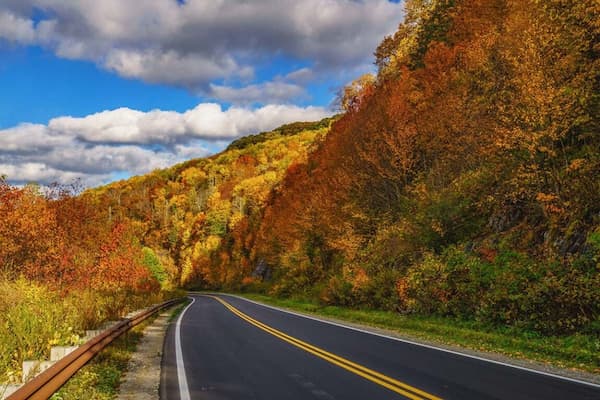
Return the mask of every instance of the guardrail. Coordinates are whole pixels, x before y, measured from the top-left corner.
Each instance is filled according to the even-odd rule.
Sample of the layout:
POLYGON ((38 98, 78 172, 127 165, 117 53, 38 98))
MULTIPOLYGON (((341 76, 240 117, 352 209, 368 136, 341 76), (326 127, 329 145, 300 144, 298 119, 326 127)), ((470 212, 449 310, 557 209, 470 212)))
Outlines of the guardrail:
POLYGON ((130 318, 125 319, 91 339, 28 382, 12 394, 5 400, 22 400, 29 399, 33 400, 42 399, 46 400, 50 397, 62 386, 82 367, 91 359, 108 345, 115 339, 158 311, 183 301, 183 298, 167 301, 152 307, 130 318))

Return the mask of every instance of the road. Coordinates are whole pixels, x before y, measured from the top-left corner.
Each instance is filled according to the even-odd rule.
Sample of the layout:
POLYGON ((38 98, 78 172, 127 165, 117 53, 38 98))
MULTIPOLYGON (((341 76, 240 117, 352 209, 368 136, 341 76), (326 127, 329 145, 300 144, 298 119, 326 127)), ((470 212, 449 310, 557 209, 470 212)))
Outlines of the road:
POLYGON ((315 399, 320 400, 349 399, 425 399, 429 400, 448 399, 537 399, 554 400, 600 399, 600 386, 589 385, 419 345, 367 333, 284 312, 231 296, 193 296, 194 301, 169 328, 165 341, 161 377, 161 400, 211 399, 315 399))

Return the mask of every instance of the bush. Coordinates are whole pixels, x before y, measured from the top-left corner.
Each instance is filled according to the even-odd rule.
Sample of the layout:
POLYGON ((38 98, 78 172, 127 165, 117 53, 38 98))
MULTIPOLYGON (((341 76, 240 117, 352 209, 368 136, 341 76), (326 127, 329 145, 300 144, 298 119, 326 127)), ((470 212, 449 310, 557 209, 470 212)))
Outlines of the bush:
POLYGON ((400 277, 400 273, 397 269, 389 267, 377 267, 371 266, 366 268, 366 276, 369 276, 362 285, 355 285, 353 289, 357 304, 371 309, 396 310, 399 304, 398 293, 396 290, 396 284, 400 277))
POLYGON ((600 315, 600 272, 597 266, 598 250, 583 254, 572 260, 562 260, 548 259, 544 261, 537 261, 524 254, 502 249, 492 261, 486 262, 471 254, 467 254, 455 247, 449 247, 441 255, 427 254, 422 261, 409 269, 406 275, 397 280, 397 290, 400 308, 404 312, 414 312, 427 315, 444 315, 477 320, 497 325, 510 325, 551 334, 571 332, 596 322, 600 315))
POLYGON ((339 275, 334 275, 329 280, 319 295, 319 300, 325 304, 331 305, 352 306, 356 305, 356 300, 353 291, 353 285, 341 276, 339 275))
POLYGON ((142 251, 143 253, 143 262, 154 278, 164 287, 165 283, 167 285, 168 275, 160 260, 151 248, 143 247, 142 251))
POLYGON ((30 359, 49 359, 51 345, 71 345, 78 344, 86 329, 94 329, 107 320, 115 320, 132 311, 180 294, 164 292, 150 293, 138 293, 122 289, 105 293, 89 289, 70 292, 67 294, 52 290, 46 285, 21 279, 13 281, 0 278, 0 382, 20 379, 22 361, 30 359))
POLYGON ((18 378, 23 360, 48 358, 51 346, 59 344, 72 344, 80 338, 76 335, 82 331, 77 330, 77 307, 71 304, 66 304, 58 294, 39 284, 28 282, 22 278, 14 282, 4 281, 0 282, 0 380, 7 381, 9 377, 18 378))

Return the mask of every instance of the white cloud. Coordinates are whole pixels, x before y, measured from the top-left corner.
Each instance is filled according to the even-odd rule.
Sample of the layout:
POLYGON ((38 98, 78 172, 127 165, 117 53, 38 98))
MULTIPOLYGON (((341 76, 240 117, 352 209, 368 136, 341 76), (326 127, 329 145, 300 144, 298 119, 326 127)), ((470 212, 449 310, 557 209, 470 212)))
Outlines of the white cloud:
POLYGON ((79 179, 86 179, 86 183, 90 184, 98 184, 108 177, 107 175, 97 175, 87 176, 84 174, 60 170, 50 167, 46 163, 36 162, 26 162, 18 164, 6 164, 0 163, 0 173, 7 175, 10 179, 20 183, 36 182, 37 183, 50 183, 59 182, 70 183, 79 179), (12 177, 19 177, 14 179, 12 177))
POLYGON ((186 124, 196 137, 217 139, 232 138, 252 133, 269 130, 288 122, 299 121, 310 121, 322 119, 332 113, 321 107, 310 106, 305 108, 291 105, 268 105, 255 110, 237 107, 232 107, 225 111, 217 103, 204 103, 185 113, 186 124))
MULTIPOLYGON (((21 43, 36 43, 52 50, 60 57, 89 60, 122 76, 151 82, 178 85, 194 91, 207 90, 210 83, 219 80, 225 89, 233 81, 249 84, 255 70, 261 65, 268 65, 273 57, 289 57, 311 64, 313 75, 328 74, 335 76, 357 65, 368 65, 372 58, 372 51, 385 35, 393 32, 402 18, 402 5, 383 0, 263 0, 243 1, 188 0, 181 4, 175 0, 139 0, 133 1, 111 0, 4 0, 0 6, 0 36, 21 43), (34 25, 32 15, 41 9, 45 19, 34 25)), ((234 96, 231 91, 221 90, 225 95, 234 96)), ((257 89, 252 87, 241 89, 247 91, 257 89)))
POLYGON ((252 67, 240 67, 233 58, 225 56, 221 57, 209 58, 199 54, 180 54, 172 50, 160 51, 155 49, 141 52, 128 50, 113 50, 108 53, 105 62, 105 67, 116 72, 121 76, 133 78, 139 78, 148 82, 172 84, 191 88, 221 77, 234 77, 247 78, 253 75, 252 67))
POLYGON ((12 128, 0 130, 0 154, 7 153, 38 153, 46 151, 52 148, 68 146, 72 143, 72 138, 65 135, 52 135, 48 130, 46 126, 41 124, 32 124, 24 123, 12 128))
POLYGON ((291 72, 286 75, 285 78, 290 81, 300 83, 304 83, 308 82, 312 79, 314 78, 315 74, 313 70, 305 67, 291 72))
POLYGON ((23 18, 15 15, 9 12, 2 12, 0 8, 0 39, 5 39, 12 42, 16 42, 22 44, 28 44, 34 42, 36 34, 32 21, 28 18, 23 18))
POLYGON ((209 96, 225 101, 236 104, 273 103, 287 102, 295 98, 301 98, 306 97, 305 91, 302 87, 295 84, 286 83, 281 81, 274 81, 258 84, 254 84, 239 88, 210 84, 209 96))
POLYGON ((49 122, 48 126, 52 131, 69 136, 76 136, 92 142, 119 142, 123 143, 138 142, 143 142, 144 138, 137 125, 137 121, 145 114, 142 112, 125 108, 120 108, 112 111, 104 111, 81 118, 65 117, 54 118, 49 122))
POLYGON ((105 111, 79 118, 66 116, 52 119, 47 125, 35 124, 23 124, 0 131, 0 174, 6 174, 13 182, 35 181, 46 184, 56 181, 65 183, 79 177, 86 185, 95 185, 106 182, 115 173, 142 174, 158 168, 163 168, 190 158, 206 156, 210 153, 201 141, 219 142, 223 146, 226 139, 230 140, 241 135, 272 129, 282 124, 297 121, 319 120, 331 113, 320 107, 301 107, 289 105, 270 105, 255 109, 232 107, 225 110, 217 103, 202 103, 194 108, 182 113, 171 111, 154 110, 145 112, 124 108, 105 111))
POLYGON ((298 120, 318 120, 331 113, 322 107, 301 107, 290 105, 270 105, 255 109, 232 107, 224 111, 218 103, 201 103, 194 108, 183 113, 169 111, 153 110, 146 113, 126 108, 104 111, 81 118, 67 117, 54 118, 48 124, 51 134, 75 137, 85 142, 102 143, 122 143, 170 145, 195 138, 208 140, 229 139, 242 135, 270 129, 287 122, 298 120))

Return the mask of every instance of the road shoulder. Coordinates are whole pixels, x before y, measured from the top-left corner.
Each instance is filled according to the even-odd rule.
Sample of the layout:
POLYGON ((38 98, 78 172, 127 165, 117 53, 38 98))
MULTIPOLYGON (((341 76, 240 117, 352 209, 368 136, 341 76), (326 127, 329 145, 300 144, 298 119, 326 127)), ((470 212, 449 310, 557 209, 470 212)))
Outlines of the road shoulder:
POLYGON ((129 361, 126 372, 119 388, 118 400, 159 400, 159 387, 163 344, 170 317, 174 310, 172 307, 171 309, 164 311, 149 325, 143 330, 143 336, 137 346, 135 352, 129 361))

